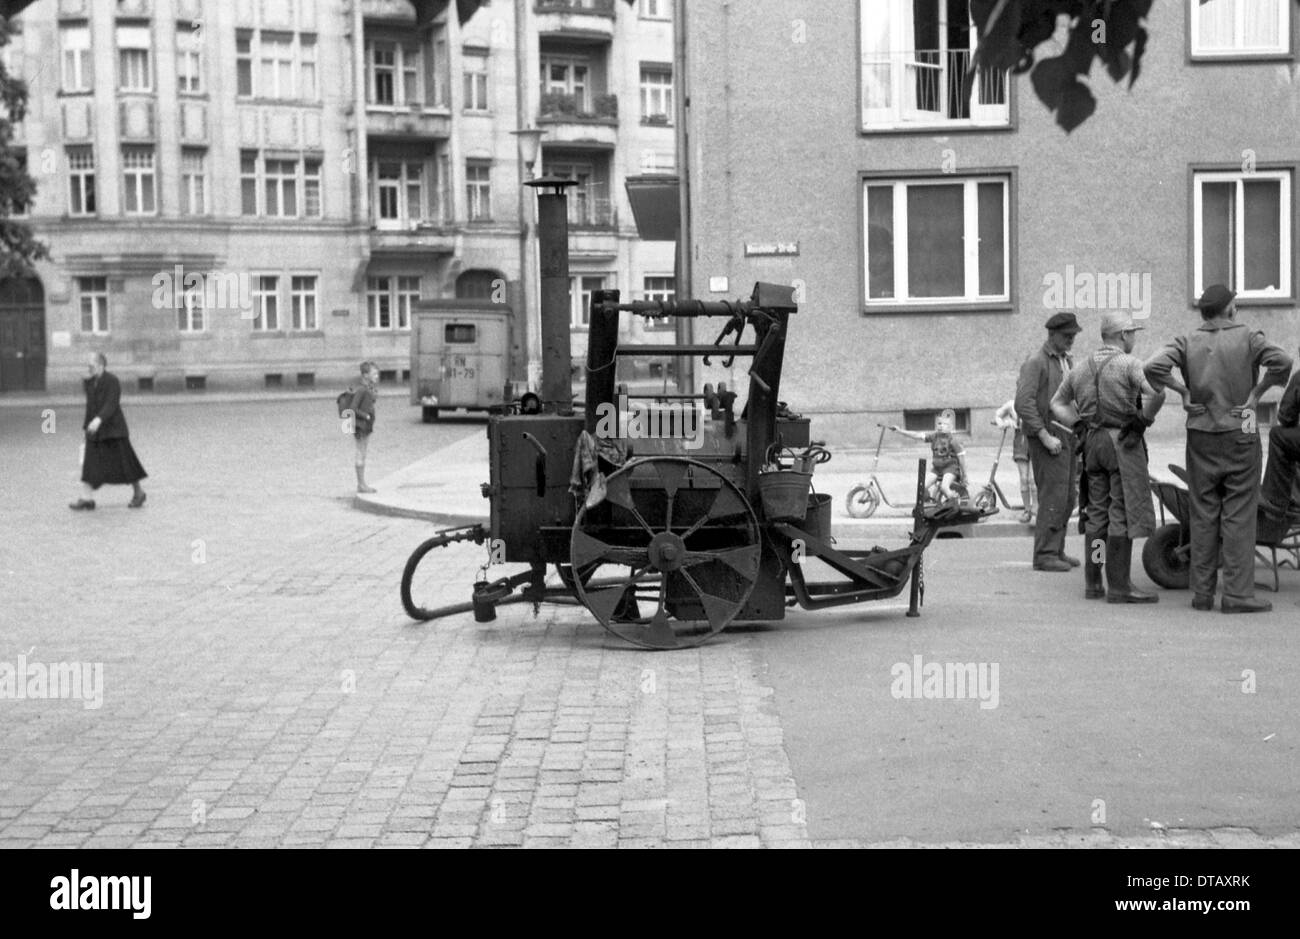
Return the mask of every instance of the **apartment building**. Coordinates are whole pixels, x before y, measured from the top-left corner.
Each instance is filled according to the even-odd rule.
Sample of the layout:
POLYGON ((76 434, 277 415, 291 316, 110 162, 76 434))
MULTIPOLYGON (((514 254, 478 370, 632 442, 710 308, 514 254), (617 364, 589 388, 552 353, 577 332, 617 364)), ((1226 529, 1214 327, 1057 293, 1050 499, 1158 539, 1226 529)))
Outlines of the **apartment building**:
MULTIPOLYGON (((1100 344, 1095 328, 1106 309, 1122 308, 1149 319, 1137 351, 1145 354, 1200 322, 1192 303, 1206 285, 1224 281, 1240 292, 1241 316, 1293 351, 1300 339, 1297 311, 1297 170, 1300 166, 1300 71, 1297 64, 1297 8, 1293 0, 1183 0, 1153 6, 1141 76, 1132 87, 1114 84, 1097 63, 1087 82, 1099 101, 1094 115, 1068 136, 1034 94, 1028 77, 982 70, 964 90, 977 42, 966 0, 859 0, 835 4, 757 0, 745 5, 694 4, 688 28, 695 296, 745 293, 757 279, 798 284, 803 300, 788 346, 783 396, 839 439, 866 442, 879 420, 929 429, 937 409, 956 408, 962 430, 988 435, 991 410, 1012 397, 1019 365, 1044 339, 1043 323, 1058 309, 1073 310, 1086 328, 1075 348, 1084 353, 1100 344)), ((728 377, 702 371, 699 382, 728 377)))
POLYGON ((575 356, 583 355, 584 296, 602 287, 667 296, 674 292, 672 246, 639 242, 622 186, 627 176, 673 171, 671 22, 665 1, 523 0, 490 4, 462 20, 445 0, 36 0, 16 18, 22 31, 5 50, 10 68, 29 82, 31 103, 17 136, 39 190, 26 215, 53 255, 31 280, 0 284, 0 390, 76 388, 88 349, 103 350, 128 389, 155 390, 333 386, 352 378, 359 361, 373 358, 387 381, 402 381, 408 367, 412 310, 419 299, 486 298, 511 304, 516 378, 521 378, 537 284, 526 249, 532 208, 514 130, 534 126, 546 131, 536 171, 572 175, 575 356))

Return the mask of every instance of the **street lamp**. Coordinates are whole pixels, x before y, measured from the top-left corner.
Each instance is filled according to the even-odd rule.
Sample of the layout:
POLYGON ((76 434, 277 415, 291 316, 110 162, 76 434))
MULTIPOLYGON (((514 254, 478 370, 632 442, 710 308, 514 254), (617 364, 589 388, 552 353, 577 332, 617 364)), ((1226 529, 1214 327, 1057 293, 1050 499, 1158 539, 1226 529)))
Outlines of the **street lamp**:
MULTIPOLYGON (((540 316, 540 294, 534 298, 529 285, 535 281, 536 262, 530 228, 531 211, 526 203, 533 201, 528 198, 527 190, 521 184, 520 188, 519 205, 521 228, 521 288, 526 326, 528 370, 528 389, 532 392, 538 392, 542 374, 541 352, 542 334, 540 316)), ((541 139, 547 131, 528 127, 510 132, 517 139, 520 161, 527 169, 527 179, 537 178, 534 169, 540 152, 541 139)))

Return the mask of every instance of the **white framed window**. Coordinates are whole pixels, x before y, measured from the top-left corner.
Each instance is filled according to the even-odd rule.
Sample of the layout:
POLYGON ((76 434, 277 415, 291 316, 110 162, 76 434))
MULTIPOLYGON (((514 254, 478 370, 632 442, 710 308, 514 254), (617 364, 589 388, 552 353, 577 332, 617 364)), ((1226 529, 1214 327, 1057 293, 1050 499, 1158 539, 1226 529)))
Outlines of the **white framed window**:
POLYGON ((297 185, 298 161, 292 160, 267 158, 263 165, 264 196, 263 207, 263 214, 270 217, 296 217, 298 213, 297 185))
POLYGON ((87 146, 67 147, 66 154, 69 170, 69 214, 75 216, 87 216, 96 214, 95 164, 92 147, 87 146))
POLYGON ((204 290, 202 286, 194 286, 185 289, 182 294, 182 306, 178 313, 178 329, 184 333, 198 333, 206 330, 206 311, 204 290))
POLYGON ((236 44, 236 62, 237 96, 242 97, 252 97, 254 93, 253 70, 253 56, 252 52, 253 34, 248 31, 241 31, 237 33, 236 44))
POLYGON ((316 157, 297 158, 276 156, 259 157, 258 151, 246 150, 240 155, 241 215, 277 218, 319 218, 322 213, 322 161, 316 157))
POLYGON ((659 123, 671 123, 674 110, 673 85, 672 69, 659 66, 641 66, 641 104, 643 121, 659 123))
POLYGON ((318 73, 317 60, 317 44, 315 35, 299 34, 299 83, 296 96, 305 100, 315 101, 318 97, 317 78, 318 73))
POLYGON ((295 275, 290 278, 291 294, 291 328, 296 331, 314 331, 318 329, 318 301, 317 288, 318 278, 314 275, 295 275))
POLYGON ((253 331, 266 332, 280 331, 279 310, 279 275, 253 275, 251 295, 255 314, 252 325, 253 331))
POLYGON ((390 41, 376 40, 367 45, 368 103, 381 106, 403 106, 418 107, 423 101, 423 55, 419 45, 390 41))
POLYGON ((492 217, 491 178, 491 165, 485 162, 471 161, 466 165, 467 193, 467 217, 470 222, 490 221, 492 217))
POLYGON ((88 24, 60 25, 60 41, 62 68, 62 90, 68 93, 92 91, 93 87, 93 70, 91 62, 91 38, 88 24))
POLYGON ((489 58, 486 52, 465 52, 463 57, 464 77, 464 107, 465 111, 482 112, 489 112, 488 81, 489 73, 488 68, 489 58))
POLYGON ((318 218, 322 216, 322 161, 318 159, 304 158, 303 163, 303 217, 318 218))
POLYGON ((241 204, 241 214, 248 216, 258 215, 258 151, 241 151, 240 160, 241 204))
POLYGON ((117 46, 119 51, 119 89, 123 91, 147 92, 152 90, 151 48, 151 35, 148 25, 118 25, 116 29, 117 46))
POLYGON ((1257 170, 1251 173, 1231 172, 1198 172, 1194 174, 1193 204, 1193 231, 1194 251, 1193 290, 1197 297, 1210 285, 1223 283, 1244 299, 1290 298, 1293 281, 1292 221, 1295 213, 1292 174, 1288 171, 1257 170))
MULTIPOLYGON (((648 275, 643 278, 642 300, 654 302, 668 302, 676 299, 675 277, 670 275, 648 275)), ((648 327, 652 329, 675 329, 675 322, 670 318, 647 320, 648 327)))
POLYGON ((403 227, 425 221, 428 215, 426 208, 425 166, 418 161, 380 159, 375 163, 372 175, 375 180, 375 224, 382 228, 403 227))
POLYGON ((109 333, 107 279, 103 277, 76 277, 81 329, 82 333, 99 334, 109 333))
POLYGON ((573 97, 578 111, 583 113, 590 111, 590 60, 576 58, 552 56, 543 56, 541 63, 542 94, 559 94, 573 97))
POLYGON ((297 96, 293 78, 294 68, 294 43, 292 34, 263 32, 258 36, 259 64, 257 93, 259 97, 274 99, 291 99, 297 96))
POLYGON ((396 306, 397 318, 396 329, 401 330, 410 330, 415 305, 419 302, 421 295, 422 279, 417 276, 398 276, 397 281, 397 299, 396 306))
POLYGON ((202 41, 198 23, 178 23, 176 37, 176 68, 178 93, 196 94, 203 92, 202 69, 202 41))
POLYGON ((644 19, 669 20, 672 16, 672 0, 640 0, 640 17, 644 19))
POLYGON ((151 215, 157 213, 155 155, 152 147, 131 146, 123 148, 122 156, 124 183, 124 215, 151 215))
POLYGON ((368 277, 367 282, 367 327, 371 330, 384 330, 393 328, 392 312, 393 306, 392 285, 393 277, 368 277))
POLYGON ((208 191, 206 169, 206 151, 194 148, 183 148, 181 154, 181 203, 182 213, 188 215, 206 215, 208 211, 208 191))
POLYGON ((545 175, 573 179, 578 185, 568 190, 567 208, 569 224, 576 227, 605 227, 613 224, 613 204, 609 197, 608 187, 598 180, 594 164, 574 161, 556 162, 549 159, 545 163, 545 175))
POLYGON ((863 180, 866 305, 981 303, 1010 301, 1009 177, 985 177, 890 180, 863 180))
POLYGON ((865 131, 931 125, 1005 126, 1010 122, 1008 71, 981 68, 974 76, 970 96, 963 95, 963 85, 971 70, 978 37, 965 0, 861 0, 862 126, 865 131))
POLYGON ((1189 24, 1192 56, 1199 57, 1270 55, 1287 54, 1290 46, 1290 20, 1292 0, 1190 0, 1189 24))
POLYGON ((315 34, 271 31, 240 30, 236 35, 236 96, 243 98, 255 97, 274 100, 317 100, 319 92, 317 43, 315 34))
POLYGON ((571 328, 584 330, 590 328, 590 308, 594 292, 606 289, 607 275, 593 274, 581 274, 570 278, 571 328))

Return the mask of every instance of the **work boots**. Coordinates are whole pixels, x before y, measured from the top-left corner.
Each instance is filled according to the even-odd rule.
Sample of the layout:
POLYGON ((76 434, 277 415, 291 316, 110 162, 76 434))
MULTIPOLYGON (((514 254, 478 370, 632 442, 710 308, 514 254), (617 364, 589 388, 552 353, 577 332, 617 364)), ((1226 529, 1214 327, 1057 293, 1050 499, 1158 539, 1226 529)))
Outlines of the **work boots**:
POLYGON ((1085 583, 1085 599, 1090 600, 1105 599, 1107 595, 1103 579, 1103 564, 1095 559, 1097 541, 1104 541, 1103 537, 1090 537, 1086 538, 1084 563, 1085 583))
POLYGON ((1133 541, 1125 537, 1108 537, 1105 563, 1106 579, 1109 589, 1107 596, 1108 603, 1117 604, 1145 604, 1156 603, 1159 599, 1156 595, 1137 590, 1131 583, 1130 572, 1133 541))

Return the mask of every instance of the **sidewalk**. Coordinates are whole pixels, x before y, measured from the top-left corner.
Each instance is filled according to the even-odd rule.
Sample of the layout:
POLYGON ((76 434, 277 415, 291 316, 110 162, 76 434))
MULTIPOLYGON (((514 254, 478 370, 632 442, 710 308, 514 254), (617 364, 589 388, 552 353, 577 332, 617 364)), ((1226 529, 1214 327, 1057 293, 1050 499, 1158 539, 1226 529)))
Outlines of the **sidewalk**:
MULTIPOLYGON (((466 526, 488 521, 489 503, 483 498, 480 486, 489 481, 486 431, 480 431, 375 483, 377 494, 356 497, 354 506, 365 512, 427 521, 447 527, 466 526)), ((882 505, 869 520, 849 517, 845 503, 850 490, 870 479, 874 451, 833 449, 834 459, 816 471, 813 483, 815 491, 833 496, 833 532, 836 537, 859 540, 904 538, 913 526, 908 505, 916 488, 916 460, 929 457, 926 446, 895 447, 882 453, 876 474, 888 500, 903 508, 882 505)), ((950 529, 949 537, 1015 537, 1031 535, 1033 528, 1019 522, 1020 510, 1002 507, 999 513, 976 525, 950 529)), ((1150 448, 1150 470, 1156 478, 1173 479, 1166 466, 1183 462, 1183 441, 1154 441, 1150 448)), ((998 449, 993 446, 967 446, 967 465, 978 487, 986 482, 998 449)), ((1018 470, 1006 451, 999 466, 997 482, 1012 506, 1020 506, 1018 470)))

